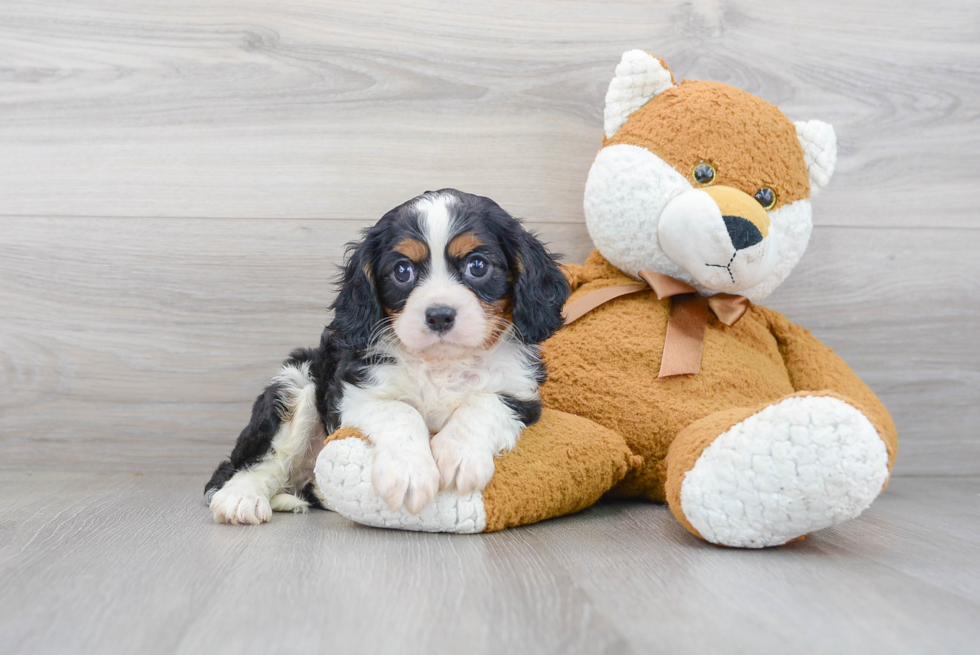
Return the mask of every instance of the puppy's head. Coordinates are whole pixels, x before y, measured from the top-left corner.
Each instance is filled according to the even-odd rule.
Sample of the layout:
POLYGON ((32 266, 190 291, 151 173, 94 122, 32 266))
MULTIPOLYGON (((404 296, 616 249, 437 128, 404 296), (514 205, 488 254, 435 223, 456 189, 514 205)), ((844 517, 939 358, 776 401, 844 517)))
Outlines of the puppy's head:
POLYGON ((362 242, 350 245, 339 294, 334 304, 335 318, 332 327, 355 347, 364 348, 381 339, 394 337, 406 350, 431 358, 455 358, 491 347, 505 334, 529 344, 544 341, 561 326, 561 310, 569 292, 567 282, 545 246, 492 200, 450 189, 428 192, 388 212, 375 226, 367 230, 362 242))

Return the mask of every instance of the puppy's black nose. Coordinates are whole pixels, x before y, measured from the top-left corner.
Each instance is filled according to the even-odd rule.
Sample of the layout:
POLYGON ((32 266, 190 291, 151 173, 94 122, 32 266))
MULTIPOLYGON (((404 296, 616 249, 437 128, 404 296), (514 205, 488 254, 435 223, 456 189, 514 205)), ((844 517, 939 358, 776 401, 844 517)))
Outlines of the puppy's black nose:
POLYGON ((452 328, 456 317, 456 310, 450 307, 442 305, 436 305, 426 309, 425 316, 428 327, 435 332, 442 333, 452 328))
POLYGON ((763 240, 763 236, 759 228, 747 219, 737 216, 724 215, 723 219, 725 223, 727 231, 736 250, 747 248, 760 242, 763 240))

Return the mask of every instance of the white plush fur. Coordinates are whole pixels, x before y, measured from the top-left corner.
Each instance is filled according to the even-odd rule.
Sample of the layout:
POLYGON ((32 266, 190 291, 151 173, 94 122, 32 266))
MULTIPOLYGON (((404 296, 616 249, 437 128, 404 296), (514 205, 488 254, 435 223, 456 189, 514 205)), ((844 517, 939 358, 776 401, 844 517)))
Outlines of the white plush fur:
POLYGON ((885 445, 868 419, 854 407, 833 397, 794 397, 768 407, 727 430, 704 451, 681 483, 681 505, 684 515, 707 541, 728 546, 758 548, 779 545, 805 534, 846 521, 859 515, 879 495, 888 476, 888 458, 885 445))
POLYGON ((674 86, 670 72, 662 66, 659 60, 643 50, 631 50, 624 53, 618 65, 605 97, 604 118, 604 130, 607 138, 612 137, 626 121, 629 116, 656 95, 674 86))
POLYGON ((486 526, 486 514, 481 491, 475 491, 465 494, 446 491, 439 493, 419 513, 411 513, 405 506, 391 510, 387 502, 378 495, 373 485, 374 447, 360 439, 350 438, 330 442, 318 456, 315 471, 317 483, 322 492, 325 506, 358 523, 369 526, 431 532, 445 532, 469 534, 482 532, 486 526))
POLYGON ((789 275, 801 259, 807 247, 812 230, 812 205, 808 199, 802 199, 768 212, 771 223, 767 240, 772 240, 774 247, 773 259, 775 264, 763 281, 752 287, 737 292, 757 303, 770 295, 789 275))
POLYGON ((271 521, 272 511, 306 512, 310 503, 294 495, 313 479, 313 461, 325 437, 316 407, 314 385, 309 375, 309 363, 300 366, 284 366, 273 380, 282 385, 282 400, 286 410, 286 415, 272 442, 269 453, 256 464, 238 472, 210 498, 210 508, 217 523, 256 524, 271 521))
POLYGON ((811 195, 827 185, 835 169, 837 154, 837 144, 835 132, 832 126, 819 120, 795 122, 797 134, 804 151, 804 155, 811 187, 811 195))
POLYGON ((660 217, 669 202, 692 187, 685 177, 644 148, 631 145, 613 145, 600 150, 591 168, 585 185, 584 210, 587 228, 594 245, 613 265, 634 276, 640 270, 649 269, 679 278, 693 284, 694 279, 662 252, 659 245, 658 226, 660 217))
POLYGON ((765 238, 753 246, 736 251, 727 230, 719 206, 704 190, 692 188, 676 197, 665 207, 657 226, 661 248, 672 261, 678 264, 705 288, 723 292, 739 292, 763 282, 777 263, 774 239, 765 238))
MULTIPOLYGON (((744 295, 754 302, 762 301, 788 276, 805 251, 812 228, 810 202, 804 199, 768 212, 771 223, 768 235, 761 244, 740 252, 731 265, 739 272, 734 283, 723 269, 707 270, 714 257, 724 258, 723 248, 731 244, 719 213, 703 211, 703 192, 691 195, 695 189, 687 179, 651 152, 638 146, 618 144, 601 149, 589 173, 585 189, 584 208, 587 227, 596 247, 614 266, 635 277, 641 269, 657 271, 688 282, 706 296, 723 291, 744 295), (660 224, 665 213, 677 234, 672 234, 674 253, 680 261, 672 259, 661 242, 660 224), (703 247, 706 253, 700 262, 694 255, 703 247), (746 252, 757 249, 758 258, 750 259, 746 252), (685 226, 685 219, 692 219, 691 224, 685 226)), ((726 254, 731 257, 735 249, 729 249, 726 254)))

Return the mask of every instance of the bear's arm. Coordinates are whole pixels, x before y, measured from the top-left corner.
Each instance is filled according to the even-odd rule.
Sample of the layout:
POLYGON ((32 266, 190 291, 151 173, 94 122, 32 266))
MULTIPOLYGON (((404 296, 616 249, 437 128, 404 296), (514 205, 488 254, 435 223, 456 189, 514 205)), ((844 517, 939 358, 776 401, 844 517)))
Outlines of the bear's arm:
POLYGON ((768 321, 770 331, 776 339, 792 384, 797 391, 832 391, 846 398, 866 415, 876 428, 886 444, 889 456, 889 468, 893 464, 897 447, 897 432, 891 416, 881 401, 841 358, 805 329, 789 321, 779 313, 764 307, 757 306, 753 309, 768 321))

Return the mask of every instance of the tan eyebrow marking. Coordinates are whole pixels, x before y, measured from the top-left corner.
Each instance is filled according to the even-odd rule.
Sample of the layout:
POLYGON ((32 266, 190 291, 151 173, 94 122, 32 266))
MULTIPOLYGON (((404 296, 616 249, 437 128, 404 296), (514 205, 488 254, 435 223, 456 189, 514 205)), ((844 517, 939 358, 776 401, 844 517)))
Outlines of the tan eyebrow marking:
POLYGON ((419 262, 427 258, 429 251, 427 244, 415 238, 406 237, 394 247, 394 251, 403 255, 414 262, 419 262))
POLYGON ((447 250, 450 256, 455 257, 463 257, 477 248, 484 245, 484 242, 471 232, 466 232, 455 237, 449 244, 447 250))

